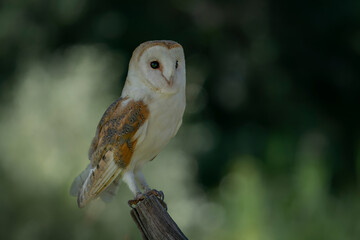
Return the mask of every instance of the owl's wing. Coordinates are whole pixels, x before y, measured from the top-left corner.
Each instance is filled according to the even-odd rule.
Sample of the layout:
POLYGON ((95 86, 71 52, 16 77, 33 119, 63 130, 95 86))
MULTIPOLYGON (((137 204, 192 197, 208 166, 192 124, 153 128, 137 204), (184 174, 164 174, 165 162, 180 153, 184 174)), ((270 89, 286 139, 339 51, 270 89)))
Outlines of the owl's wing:
MULTIPOLYGON (((147 106, 141 101, 132 101, 125 99, 118 99, 105 112, 97 128, 96 133, 89 150, 89 157, 91 161, 90 167, 85 170, 86 172, 81 174, 74 182, 73 187, 80 186, 78 193, 78 203, 79 207, 83 207, 91 200, 97 197, 106 190, 116 179, 116 183, 121 176, 122 170, 126 168, 130 162, 137 145, 142 141, 146 133, 147 125, 147 120, 149 113, 147 106), (81 183, 74 183, 77 181, 81 183)), ((117 188, 109 187, 111 193, 117 188)), ((77 192, 72 189, 71 193, 77 192)))
POLYGON ((104 202, 111 202, 114 197, 115 197, 120 185, 122 176, 121 177, 121 173, 106 189, 102 192, 101 193, 99 196, 104 202))
POLYGON ((113 119, 113 122, 116 118, 116 123, 119 123, 122 119, 123 118, 125 113, 122 115, 118 114, 121 113, 123 109, 122 105, 123 105, 125 100, 126 101, 129 99, 120 97, 119 99, 118 99, 109 106, 103 115, 99 123, 98 124, 96 131, 95 136, 93 139, 88 152, 88 156, 89 160, 92 160, 92 157, 95 151, 97 150, 100 138, 100 133, 113 119))

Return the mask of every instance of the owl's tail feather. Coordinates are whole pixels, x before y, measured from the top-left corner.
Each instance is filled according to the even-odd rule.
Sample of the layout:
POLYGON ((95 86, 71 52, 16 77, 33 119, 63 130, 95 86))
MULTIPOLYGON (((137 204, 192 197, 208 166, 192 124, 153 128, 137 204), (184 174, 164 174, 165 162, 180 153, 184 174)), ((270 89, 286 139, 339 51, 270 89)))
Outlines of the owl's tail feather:
POLYGON ((77 202, 79 207, 81 208, 85 206, 91 199, 89 199, 88 194, 88 190, 91 185, 91 176, 94 172, 94 168, 91 168, 91 164, 89 164, 86 168, 80 175, 76 177, 71 186, 70 190, 70 194, 73 196, 78 197, 77 202))
POLYGON ((70 190, 70 194, 78 197, 77 202, 80 208, 86 206, 89 201, 96 198, 100 196, 102 200, 106 202, 110 202, 116 194, 118 190, 122 176, 122 169, 117 167, 115 162, 111 159, 108 163, 105 168, 97 167, 92 168, 90 164, 87 167, 74 181, 72 185, 70 190))
POLYGON ((88 177, 91 169, 91 165, 90 163, 82 173, 81 171, 81 174, 75 178, 71 186, 70 191, 70 195, 77 197, 79 192, 81 189, 84 183, 88 177))
POLYGON ((81 177, 83 174, 86 175, 85 179, 80 186, 80 189, 78 190, 77 197, 77 201, 79 208, 81 208, 85 206, 89 201, 93 199, 94 198, 90 195, 89 194, 89 189, 91 188, 92 184, 92 177, 96 168, 91 168, 91 166, 88 166, 79 176, 81 179, 82 181, 82 177, 81 177))

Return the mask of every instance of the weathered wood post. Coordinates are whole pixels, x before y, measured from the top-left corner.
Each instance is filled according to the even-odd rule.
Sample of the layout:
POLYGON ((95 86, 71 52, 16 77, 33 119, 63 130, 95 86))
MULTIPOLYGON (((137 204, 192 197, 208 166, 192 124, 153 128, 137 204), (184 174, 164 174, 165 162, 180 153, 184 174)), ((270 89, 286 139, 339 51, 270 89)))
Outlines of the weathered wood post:
POLYGON ((133 219, 137 225, 142 234, 143 239, 150 240, 163 240, 161 239, 182 240, 187 239, 174 221, 170 216, 167 211, 165 203, 155 196, 151 195, 137 204, 131 211, 131 215, 133 219))

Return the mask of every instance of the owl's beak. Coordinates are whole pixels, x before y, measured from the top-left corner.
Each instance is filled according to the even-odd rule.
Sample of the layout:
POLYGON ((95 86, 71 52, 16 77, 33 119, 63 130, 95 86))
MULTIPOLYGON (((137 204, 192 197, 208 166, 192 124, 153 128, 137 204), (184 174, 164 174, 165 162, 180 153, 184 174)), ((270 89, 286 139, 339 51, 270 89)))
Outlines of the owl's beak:
POLYGON ((166 77, 166 81, 170 87, 172 87, 174 79, 174 75, 172 74, 169 79, 167 78, 166 77))
POLYGON ((175 70, 175 66, 173 70, 169 65, 168 67, 163 70, 165 71, 161 71, 161 73, 164 79, 170 88, 171 87, 172 87, 174 80, 175 70))

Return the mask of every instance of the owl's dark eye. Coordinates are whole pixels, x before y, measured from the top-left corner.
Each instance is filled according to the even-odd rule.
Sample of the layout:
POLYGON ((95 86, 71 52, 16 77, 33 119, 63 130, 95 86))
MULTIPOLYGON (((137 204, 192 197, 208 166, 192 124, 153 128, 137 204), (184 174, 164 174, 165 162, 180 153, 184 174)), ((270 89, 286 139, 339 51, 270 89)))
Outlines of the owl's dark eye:
POLYGON ((175 67, 177 70, 178 66, 178 61, 176 61, 175 67))
POLYGON ((152 61, 150 64, 151 68, 155 69, 159 68, 160 65, 158 61, 152 61))

